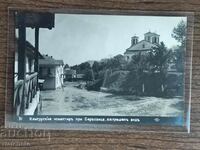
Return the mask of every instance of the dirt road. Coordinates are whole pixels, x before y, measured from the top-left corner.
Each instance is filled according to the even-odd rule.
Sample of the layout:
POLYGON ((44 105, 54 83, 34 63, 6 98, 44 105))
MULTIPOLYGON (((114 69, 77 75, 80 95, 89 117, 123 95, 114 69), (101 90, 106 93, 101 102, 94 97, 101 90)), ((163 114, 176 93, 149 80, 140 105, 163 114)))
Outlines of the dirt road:
POLYGON ((83 89, 79 89, 73 86, 76 83, 67 83, 65 89, 60 89, 48 91, 42 91, 41 94, 43 101, 43 106, 42 115, 98 115, 127 116, 175 116, 182 115, 183 111, 181 107, 183 104, 183 100, 180 98, 175 98, 169 99, 153 97, 137 97, 128 95, 126 96, 118 96, 106 93, 93 91, 88 91, 83 89))

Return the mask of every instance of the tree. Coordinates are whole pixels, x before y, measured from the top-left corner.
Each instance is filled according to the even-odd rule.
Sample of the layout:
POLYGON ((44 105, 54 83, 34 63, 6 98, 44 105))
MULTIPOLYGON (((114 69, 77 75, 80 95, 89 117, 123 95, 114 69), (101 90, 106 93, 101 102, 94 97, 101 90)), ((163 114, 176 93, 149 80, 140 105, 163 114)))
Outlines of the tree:
POLYGON ((186 22, 182 21, 173 29, 172 37, 180 43, 180 45, 177 45, 177 47, 174 52, 174 53, 175 59, 174 57, 175 64, 177 71, 182 72, 184 71, 184 57, 186 45, 185 42, 186 44, 186 22))
POLYGON ((79 66, 81 71, 83 71, 87 69, 88 69, 92 68, 90 67, 90 63, 88 62, 83 62, 85 63, 81 63, 79 66))
POLYGON ((66 64, 64 65, 64 69, 66 69, 70 67, 68 66, 70 65, 66 64))
POLYGON ((172 58, 172 51, 167 49, 165 46, 165 45, 162 41, 161 43, 154 47, 152 47, 152 49, 149 53, 148 60, 150 68, 151 75, 150 76, 154 81, 155 85, 157 85, 157 89, 156 87, 154 87, 155 89, 153 90, 155 95, 159 95, 163 94, 164 86, 167 76, 166 77, 167 73, 168 66, 172 58), (159 87, 161 88, 158 88, 159 87))
POLYGON ((152 47, 152 49, 149 53, 148 60, 151 72, 153 73, 155 72, 159 72, 160 74, 164 74, 167 70, 169 63, 172 58, 172 51, 168 50, 163 42, 160 43, 160 44, 154 47, 152 47))
POLYGON ((141 52, 137 54, 132 56, 131 62, 129 63, 127 67, 130 72, 128 76, 128 81, 129 83, 125 84, 130 86, 128 87, 132 90, 130 91, 134 91, 134 94, 139 95, 141 94, 142 90, 142 85, 144 81, 144 71, 148 68, 147 66, 148 62, 147 64, 147 59, 146 54, 142 54, 141 52))
POLYGON ((71 66, 70 69, 76 70, 77 73, 81 72, 80 71, 79 72, 80 68, 78 65, 73 65, 75 66, 71 66))
POLYGON ((178 26, 173 29, 172 37, 178 41, 180 43, 181 43, 182 46, 185 45, 186 35, 186 22, 184 22, 183 20, 177 25, 178 26))
POLYGON ((84 80, 87 81, 92 81, 93 79, 93 77, 91 69, 85 69, 83 73, 84 73, 84 80))
POLYGON ((175 58, 174 56, 174 60, 177 71, 182 72, 184 71, 184 54, 185 54, 183 49, 185 49, 183 47, 179 46, 179 48, 178 46, 176 50, 175 48, 174 54, 175 58))
POLYGON ((94 73, 98 73, 101 69, 100 63, 96 61, 95 60, 92 66, 92 69, 94 73))
POLYGON ((94 78, 97 79, 99 75, 100 67, 100 66, 99 62, 95 61, 94 62, 92 66, 92 70, 94 74, 94 78))
POLYGON ((105 62, 106 64, 106 69, 117 70, 119 70, 123 68, 123 66, 125 63, 126 62, 123 55, 120 54, 115 56, 114 57, 109 59, 105 62))
POLYGON ((142 73, 146 68, 147 70, 147 63, 148 65, 147 58, 146 56, 148 55, 142 54, 141 52, 137 54, 132 56, 131 62, 127 65, 128 70, 134 70, 140 73, 142 73))
POLYGON ((81 74, 85 72, 85 70, 90 69, 91 69, 90 64, 87 62, 85 62, 78 65, 75 65, 69 68, 76 70, 76 72, 81 74))
POLYGON ((120 54, 118 55, 117 55, 112 58, 113 64, 113 68, 122 69, 123 69, 124 66, 126 62, 124 56, 120 54))

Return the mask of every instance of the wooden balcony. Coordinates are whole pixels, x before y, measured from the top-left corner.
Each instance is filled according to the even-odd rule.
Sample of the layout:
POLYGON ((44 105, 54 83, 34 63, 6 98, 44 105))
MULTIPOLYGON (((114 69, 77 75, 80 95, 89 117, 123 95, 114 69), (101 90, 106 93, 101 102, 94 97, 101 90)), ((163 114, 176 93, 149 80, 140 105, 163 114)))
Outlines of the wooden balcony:
POLYGON ((40 93, 38 86, 37 80, 38 76, 38 73, 35 72, 27 76, 25 80, 18 80, 15 84, 14 95, 13 108, 14 112, 13 113, 18 116, 19 115, 32 115, 38 112, 38 109, 40 109, 38 104, 41 104, 40 96, 39 92, 40 93))

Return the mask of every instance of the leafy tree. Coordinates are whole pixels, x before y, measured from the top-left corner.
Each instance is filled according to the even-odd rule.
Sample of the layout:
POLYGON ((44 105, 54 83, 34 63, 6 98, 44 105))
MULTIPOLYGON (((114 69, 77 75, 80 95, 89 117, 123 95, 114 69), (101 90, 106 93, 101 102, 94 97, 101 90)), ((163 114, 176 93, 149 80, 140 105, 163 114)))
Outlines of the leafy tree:
MULTIPOLYGON (((148 60, 150 68, 151 76, 151 78, 155 80, 155 83, 161 87, 161 85, 164 85, 167 77, 167 72, 168 66, 172 58, 172 51, 167 49, 162 41, 160 44, 155 47, 152 47, 152 49, 149 53, 148 60)), ((159 91, 158 89, 153 90, 155 91, 155 95, 158 95, 163 94, 160 87, 159 91)))
POLYGON ((93 77, 91 69, 85 69, 83 73, 84 73, 84 80, 87 81, 92 81, 93 79, 93 77))
POLYGON ((127 66, 128 70, 134 70, 140 73, 141 73, 146 69, 148 68, 147 65, 148 64, 147 59, 147 55, 143 54, 141 52, 137 54, 132 56, 132 58, 130 64, 129 62, 127 66))
POLYGON ((100 63, 96 61, 95 60, 92 66, 92 69, 94 76, 95 79, 97 79, 99 75, 99 72, 101 68, 100 67, 100 63))
POLYGON ((99 62, 95 61, 94 62, 92 66, 92 68, 94 72, 98 72, 100 68, 99 62))
POLYGON ((80 67, 77 65, 73 65, 75 66, 71 66, 70 69, 76 70, 77 73, 81 72, 80 71, 80 67))
POLYGON ((177 71, 182 72, 184 71, 184 53, 185 55, 184 51, 184 47, 180 46, 174 51, 175 59, 174 57, 175 64, 177 71))
POLYGON ((186 42, 186 22, 182 21, 173 29, 172 37, 180 43, 180 45, 177 45, 177 47, 174 52, 175 58, 174 57, 175 65, 178 71, 183 72, 184 70, 184 58, 186 42))
POLYGON ((122 69, 123 69, 124 66, 126 62, 124 56, 120 54, 115 56, 114 56, 112 60, 113 60, 113 68, 122 69))
POLYGON ((123 66, 126 61, 125 60, 123 55, 120 54, 115 56, 114 57, 109 59, 105 62, 106 68, 106 69, 117 70, 122 69, 123 66))
POLYGON ((148 62, 147 64, 147 59, 146 54, 142 54, 141 52, 137 54, 132 56, 131 62, 129 63, 127 67, 130 72, 128 76, 128 78, 132 77, 132 80, 128 79, 128 83, 129 81, 130 83, 126 84, 130 86, 131 91, 135 91, 134 94, 139 95, 141 94, 143 81, 144 81, 144 71, 148 68, 147 66, 148 62))
POLYGON ((71 69, 73 69, 77 71, 77 73, 83 73, 86 71, 84 70, 91 69, 90 64, 87 62, 83 62, 85 63, 80 63, 82 64, 72 66, 71 69))
POLYGON ((81 71, 83 71, 87 69, 88 69, 92 68, 90 67, 90 63, 86 62, 82 63, 79 65, 81 71))
POLYGON ((152 47, 152 49, 149 53, 148 60, 150 66, 151 72, 160 72, 160 74, 164 74, 167 70, 168 66, 169 63, 172 58, 172 51, 168 50, 163 42, 160 43, 160 44, 155 47, 152 47))
POLYGON ((181 43, 182 46, 185 45, 186 35, 186 22, 184 22, 183 20, 177 25, 178 26, 173 29, 172 37, 178 41, 180 43, 181 43))
POLYGON ((68 66, 70 65, 66 64, 64 65, 64 69, 66 69, 70 67, 68 66))

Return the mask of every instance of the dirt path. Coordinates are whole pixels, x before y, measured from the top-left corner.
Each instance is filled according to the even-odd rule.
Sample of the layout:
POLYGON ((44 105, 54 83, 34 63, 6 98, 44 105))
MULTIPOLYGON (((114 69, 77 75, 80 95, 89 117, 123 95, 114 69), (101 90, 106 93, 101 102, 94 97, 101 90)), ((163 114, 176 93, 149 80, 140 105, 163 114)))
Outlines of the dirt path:
POLYGON ((124 116, 122 115, 131 116, 175 116, 182 115, 183 112, 178 105, 184 102, 179 98, 168 99, 152 97, 143 97, 137 98, 134 96, 116 96, 111 94, 99 92, 91 91, 75 88, 72 83, 68 83, 64 90, 60 89, 49 91, 41 91, 43 102, 43 108, 42 115, 103 115, 124 116))

